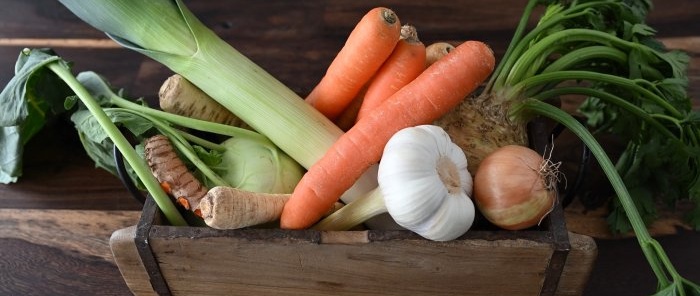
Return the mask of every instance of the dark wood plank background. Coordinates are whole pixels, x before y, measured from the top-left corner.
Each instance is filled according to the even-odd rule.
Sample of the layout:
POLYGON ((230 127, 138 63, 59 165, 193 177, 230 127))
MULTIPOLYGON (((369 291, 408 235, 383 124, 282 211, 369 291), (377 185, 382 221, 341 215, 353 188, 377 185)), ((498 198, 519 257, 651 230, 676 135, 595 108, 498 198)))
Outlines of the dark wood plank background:
MULTIPOLYGON (((112 231, 135 223, 141 206, 130 197, 117 178, 94 167, 83 151, 69 122, 60 121, 45 130, 27 146, 24 175, 18 183, 0 187, 0 294, 124 295, 129 293, 110 257, 107 240, 112 231), (82 236, 79 230, 91 233, 91 237, 82 236)), ((210 28, 299 94, 305 96, 319 79, 357 20, 373 6, 386 6, 395 10, 403 22, 416 25, 424 43, 473 39, 488 42, 500 57, 524 8, 524 0, 469 1, 384 0, 380 1, 293 1, 269 0, 265 1, 185 1, 191 10, 210 28)), ((125 88, 130 96, 154 99, 161 82, 172 73, 167 69, 141 55, 115 46, 102 34, 80 21, 56 1, 0 0, 0 86, 10 80, 17 55, 23 47, 52 47, 66 59, 75 63, 75 71, 91 70, 103 74, 116 86, 125 88), (84 41, 75 45, 76 38, 84 41)), ((630 295, 649 294, 654 289, 655 281, 635 241, 630 239, 598 240, 600 251, 599 259, 586 291, 586 295, 630 295)), ((656 7, 648 19, 667 46, 688 51, 692 55, 690 92, 696 109, 700 106, 700 5, 697 0, 655 1, 656 7)), ((659 238, 681 273, 700 283, 700 260, 692 257, 700 243, 700 236, 695 232, 684 231, 679 234, 659 238)))

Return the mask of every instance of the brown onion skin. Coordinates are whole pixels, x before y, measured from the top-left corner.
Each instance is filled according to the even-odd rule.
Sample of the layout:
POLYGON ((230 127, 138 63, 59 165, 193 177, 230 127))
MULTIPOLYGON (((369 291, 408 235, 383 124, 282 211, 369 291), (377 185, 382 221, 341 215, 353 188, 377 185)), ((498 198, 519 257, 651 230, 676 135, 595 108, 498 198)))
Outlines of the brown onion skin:
POLYGON ((520 230, 537 225, 551 210, 556 199, 556 191, 545 188, 545 181, 539 172, 544 160, 538 153, 527 147, 515 145, 507 145, 498 149, 484 158, 475 174, 474 183, 474 195, 475 203, 485 218, 498 227, 509 230, 520 230))

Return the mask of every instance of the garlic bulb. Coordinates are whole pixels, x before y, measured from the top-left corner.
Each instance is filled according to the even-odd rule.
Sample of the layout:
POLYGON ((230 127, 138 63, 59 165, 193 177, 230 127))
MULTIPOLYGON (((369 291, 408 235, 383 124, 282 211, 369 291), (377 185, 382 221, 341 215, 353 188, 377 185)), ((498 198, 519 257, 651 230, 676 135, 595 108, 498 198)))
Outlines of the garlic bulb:
POLYGON ((404 129, 396 133, 386 145, 379 167, 378 176, 379 187, 383 196, 387 210, 398 224, 428 239, 440 241, 455 239, 468 231, 474 221, 475 209, 470 196, 472 192, 472 179, 467 169, 467 159, 462 149, 452 142, 449 136, 442 128, 432 125, 422 125, 404 129))
POLYGON ((474 220, 475 208, 470 196, 472 192, 472 179, 467 169, 467 160, 462 149, 452 142, 448 134, 440 127, 432 125, 423 125, 404 129, 394 134, 385 147, 378 169, 378 187, 354 200, 313 226, 317 230, 346 230, 371 218, 386 212, 401 226, 431 240, 444 241, 455 239, 469 230, 474 220))

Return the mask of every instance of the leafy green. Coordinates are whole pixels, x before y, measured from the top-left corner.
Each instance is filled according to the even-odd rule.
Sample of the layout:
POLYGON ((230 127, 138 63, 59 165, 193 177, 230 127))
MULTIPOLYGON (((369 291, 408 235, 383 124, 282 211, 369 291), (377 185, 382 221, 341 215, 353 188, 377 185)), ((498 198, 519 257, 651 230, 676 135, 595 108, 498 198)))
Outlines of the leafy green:
POLYGON ((650 1, 619 0, 549 1, 531 0, 528 4, 510 45, 484 90, 487 96, 495 97, 497 101, 507 101, 505 112, 514 120, 526 121, 534 114, 550 117, 574 131, 591 150, 613 187, 618 197, 610 202, 611 210, 608 220, 613 231, 625 232, 633 230, 648 261, 659 282, 659 293, 663 295, 698 295, 700 288, 684 279, 677 273, 660 246, 648 233, 646 226, 657 218, 657 204, 674 207, 679 200, 691 200, 696 204, 687 221, 700 230, 700 126, 687 93, 688 79, 686 72, 689 58, 685 53, 667 49, 655 37, 656 30, 644 23, 651 6, 650 1), (564 111, 542 101, 569 95, 583 96, 587 98, 578 110, 588 119, 587 130, 564 111), (627 145, 614 165, 588 130, 595 132, 612 134, 627 145), (536 6, 545 6, 544 13, 533 28, 527 29, 528 20, 535 12, 536 6))
MULTIPOLYGON (((109 139, 108 135, 94 117, 88 110, 80 110, 73 113, 71 117, 83 145, 87 154, 95 163, 96 167, 104 169, 115 175, 118 175, 116 165, 114 154, 114 145, 109 139)), ((125 127, 132 135, 142 138, 150 130, 152 135, 154 127, 152 123, 142 118, 130 113, 109 111, 105 112, 113 123, 125 127)))
POLYGON ((27 49, 21 52, 15 66, 15 75, 6 86, 0 94, 0 118, 0 182, 5 184, 15 182, 22 173, 22 159, 24 146, 45 124, 65 111, 63 107, 63 99, 72 91, 44 66, 50 63, 59 61, 49 49, 37 49, 31 51, 27 49))
MULTIPOLYGON (((138 156, 123 135, 71 72, 70 64, 56 55, 53 51, 45 49, 24 49, 19 57, 15 69, 15 75, 0 94, 0 107, 4 112, 0 113, 0 122, 2 129, 0 144, 0 181, 6 183, 15 182, 20 175, 24 145, 48 122, 76 104, 78 100, 84 104, 96 121, 124 156, 163 212, 166 219, 174 225, 187 225, 184 220, 143 162, 138 156)), ((85 134, 80 136, 82 141, 93 135, 85 134)), ((101 146, 93 151, 103 150, 106 146, 101 146)))
MULTIPOLYGON (((656 30, 643 22, 651 6, 649 1, 546 1, 547 6, 537 25, 528 32, 522 29, 522 36, 514 41, 490 81, 486 91, 505 94, 506 98, 512 101, 535 95, 546 100, 541 94, 553 89, 563 89, 566 83, 599 90, 615 97, 590 96, 578 109, 588 120, 588 126, 597 133, 611 134, 629 144, 616 165, 639 205, 664 204, 673 207, 675 201, 686 199, 697 201, 700 184, 700 126, 687 93, 688 79, 686 72, 689 61, 688 55, 680 51, 668 50, 655 37, 656 30)), ((611 230, 618 232, 629 230, 630 226, 624 215, 616 212, 623 210, 613 201, 610 221, 611 230)), ((640 207, 642 218, 649 223, 655 220, 656 211, 648 207, 640 207)), ((699 219, 692 214, 687 221, 696 228, 700 228, 699 219)), ((555 94, 559 96, 568 94, 562 91, 555 94)))
MULTIPOLYGON (((144 102, 138 103, 124 98, 117 94, 103 77, 93 72, 82 72, 77 77, 82 85, 95 97, 111 121, 121 126, 124 132, 128 131, 135 142, 140 142, 157 133, 166 135, 185 162, 207 186, 233 186, 247 191, 278 193, 289 193, 302 176, 303 170, 299 164, 290 158, 266 138, 254 132, 236 127, 208 122, 171 114, 148 107, 144 102), (184 127, 198 130, 213 135, 221 135, 231 137, 221 144, 212 143, 184 131, 184 127)), ((82 137, 85 149, 98 165, 116 174, 109 143, 104 142, 107 138, 100 126, 87 111, 76 111, 71 118, 82 137)))
POLYGON ((7 183, 16 181, 21 173, 22 149, 24 144, 52 118, 60 114, 68 113, 88 156, 94 160, 95 165, 117 175, 114 153, 115 146, 122 154, 129 173, 133 181, 152 195, 168 220, 174 225, 186 224, 145 164, 143 154, 137 151, 145 139, 158 133, 166 135, 187 164, 201 176, 205 183, 215 186, 227 186, 231 183, 218 174, 231 175, 231 171, 235 171, 235 182, 241 183, 240 189, 260 191, 272 190, 276 193, 288 193, 299 180, 304 169, 264 136, 250 130, 193 119, 168 113, 148 107, 142 99, 131 100, 121 97, 122 91, 115 92, 103 77, 93 72, 84 72, 73 77, 69 64, 49 50, 24 50, 18 59, 15 76, 3 91, 0 107, 7 111, 0 113, 0 121, 3 125, 0 134, 0 181, 7 183), (247 143, 244 149, 230 149, 223 145, 214 143, 186 132, 186 128, 195 129, 206 133, 235 138, 237 142, 247 143), (251 154, 268 164, 269 174, 263 174, 243 164, 251 154), (256 184, 254 188, 248 188, 246 184, 256 184), (228 162, 222 163, 226 153, 228 162))

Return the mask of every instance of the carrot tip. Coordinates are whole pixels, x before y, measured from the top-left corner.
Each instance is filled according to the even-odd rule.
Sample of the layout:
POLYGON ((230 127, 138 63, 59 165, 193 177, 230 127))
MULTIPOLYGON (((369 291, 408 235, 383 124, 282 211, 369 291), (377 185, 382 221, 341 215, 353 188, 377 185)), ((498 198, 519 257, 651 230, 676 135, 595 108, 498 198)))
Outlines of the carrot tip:
POLYGON ((398 16, 392 10, 384 8, 382 12, 382 17, 386 23, 391 24, 395 24, 398 20, 398 16))

